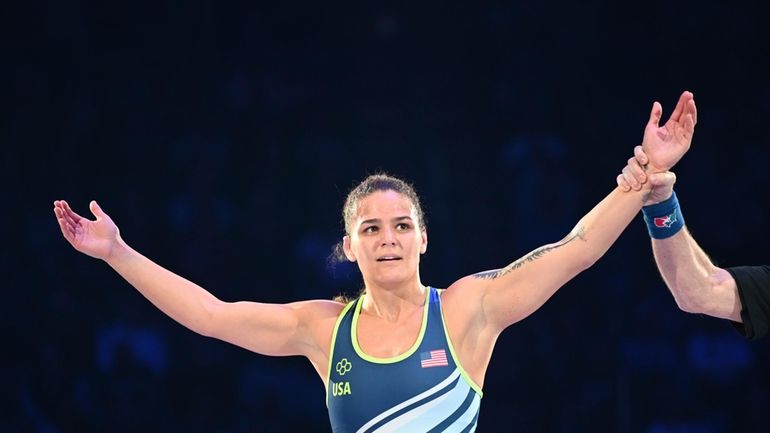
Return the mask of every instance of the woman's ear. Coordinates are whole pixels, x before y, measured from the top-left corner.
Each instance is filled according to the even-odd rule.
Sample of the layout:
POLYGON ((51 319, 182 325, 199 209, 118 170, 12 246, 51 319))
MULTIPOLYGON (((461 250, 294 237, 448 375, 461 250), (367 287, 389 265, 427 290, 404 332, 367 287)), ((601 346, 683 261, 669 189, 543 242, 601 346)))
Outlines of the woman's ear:
POLYGON ((345 235, 343 238, 343 250, 345 255, 349 261, 353 262, 357 261, 356 260, 355 256, 351 248, 351 244, 350 237, 349 235, 345 235))

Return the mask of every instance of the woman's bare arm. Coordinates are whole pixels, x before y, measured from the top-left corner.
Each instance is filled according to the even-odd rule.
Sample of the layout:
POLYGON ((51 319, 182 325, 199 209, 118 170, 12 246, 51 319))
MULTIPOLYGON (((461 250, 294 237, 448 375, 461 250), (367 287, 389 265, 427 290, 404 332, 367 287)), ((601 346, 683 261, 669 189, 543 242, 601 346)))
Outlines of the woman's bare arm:
POLYGON ((265 355, 311 355, 323 350, 324 339, 314 333, 314 324, 321 320, 335 318, 342 305, 331 301, 310 301, 287 304, 270 304, 251 302, 224 302, 196 284, 162 267, 136 251, 125 243, 112 219, 94 201, 89 205, 97 220, 91 221, 75 213, 65 201, 55 201, 54 210, 63 235, 76 250, 103 260, 158 308, 170 317, 184 326, 202 335, 214 337, 265 355))

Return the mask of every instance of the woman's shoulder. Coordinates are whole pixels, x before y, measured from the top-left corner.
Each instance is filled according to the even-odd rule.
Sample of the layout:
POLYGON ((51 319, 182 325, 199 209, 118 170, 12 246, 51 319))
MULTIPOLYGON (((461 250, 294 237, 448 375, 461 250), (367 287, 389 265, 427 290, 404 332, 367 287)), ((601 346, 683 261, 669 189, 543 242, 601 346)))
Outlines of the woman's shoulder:
POLYGON ((336 298, 331 300, 323 299, 318 299, 298 302, 291 304, 302 310, 315 316, 338 316, 347 305, 336 298))

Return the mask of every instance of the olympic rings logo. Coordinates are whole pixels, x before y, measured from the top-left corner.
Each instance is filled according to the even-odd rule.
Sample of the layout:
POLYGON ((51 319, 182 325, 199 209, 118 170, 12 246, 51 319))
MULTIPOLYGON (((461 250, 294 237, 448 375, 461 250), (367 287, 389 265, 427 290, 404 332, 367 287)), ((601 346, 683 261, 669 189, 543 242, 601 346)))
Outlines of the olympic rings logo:
POLYGON ((348 359, 344 358, 337 363, 335 368, 338 373, 342 376, 343 376, 347 373, 352 369, 352 363, 347 360, 348 359))

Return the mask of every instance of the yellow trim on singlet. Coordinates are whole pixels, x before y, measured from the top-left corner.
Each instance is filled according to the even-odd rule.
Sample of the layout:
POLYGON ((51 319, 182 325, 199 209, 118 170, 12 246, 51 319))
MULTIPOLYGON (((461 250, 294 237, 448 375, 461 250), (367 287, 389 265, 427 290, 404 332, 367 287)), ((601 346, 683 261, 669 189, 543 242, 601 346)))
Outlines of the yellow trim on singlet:
POLYGON ((337 334, 339 326, 343 318, 348 311, 354 304, 357 301, 351 301, 345 306, 339 315, 336 321, 333 331, 328 358, 327 374, 325 383, 326 403, 328 408, 328 383, 330 379, 334 351, 337 334))
MULTIPOLYGON (((442 324, 450 353, 456 365, 462 376, 466 381, 472 389, 478 393, 480 397, 483 397, 483 392, 480 386, 470 377, 462 366, 461 362, 454 349, 447 329, 442 307, 440 308, 441 314, 442 324)), ((445 290, 446 289, 439 289, 439 299, 445 290)))
POLYGON ((429 305, 430 287, 425 287, 426 297, 423 307, 423 315, 421 327, 417 338, 410 349, 403 353, 394 357, 382 358, 371 356, 365 353, 359 346, 357 338, 357 326, 361 308, 363 303, 363 299, 366 294, 362 295, 357 301, 351 328, 351 338, 353 347, 358 356, 367 361, 374 363, 383 364, 394 363, 402 360, 410 356, 415 352, 422 342, 427 325, 427 321, 429 309, 429 305))

